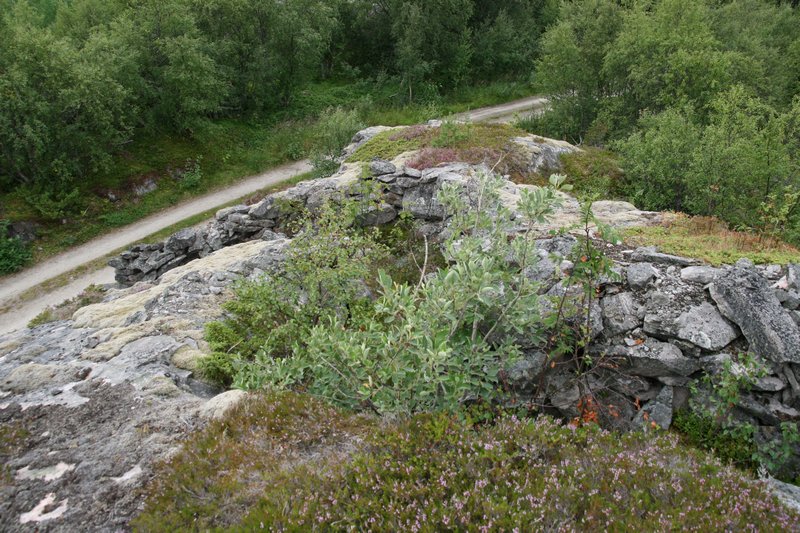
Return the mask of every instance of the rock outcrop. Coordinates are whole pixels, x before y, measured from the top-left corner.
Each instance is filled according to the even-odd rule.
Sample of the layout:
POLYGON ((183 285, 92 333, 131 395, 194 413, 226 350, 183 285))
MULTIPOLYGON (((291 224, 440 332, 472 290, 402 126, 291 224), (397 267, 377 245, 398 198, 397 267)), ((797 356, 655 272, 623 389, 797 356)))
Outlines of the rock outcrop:
MULTIPOLYGON (((306 181, 286 191, 273 194, 253 206, 239 205, 218 211, 213 222, 204 227, 183 229, 160 243, 135 246, 109 262, 116 271, 116 281, 125 286, 138 282, 155 280, 171 269, 230 245, 285 231, 289 222, 303 209, 316 209, 331 197, 359 197, 376 192, 374 187, 365 192, 364 182, 376 183, 384 201, 362 215, 359 220, 364 226, 389 224, 403 211, 416 218, 432 223, 431 231, 436 232, 436 225, 444 220, 446 214, 437 199, 438 192, 446 183, 463 185, 477 173, 490 171, 485 166, 460 163, 447 164, 421 171, 405 165, 414 153, 404 153, 392 161, 376 160, 368 164, 344 163, 339 172, 329 178, 306 181)), ((568 143, 534 136, 513 139, 524 148, 532 172, 558 168, 560 155, 577 149, 568 143)), ((655 223, 667 216, 660 213, 640 211, 628 202, 602 201, 594 205, 594 214, 602 221, 620 227, 655 223)), ((580 219, 579 205, 573 198, 563 194, 564 202, 549 226, 540 228, 542 232, 572 225, 580 219)), ((373 137, 392 128, 376 127, 359 132, 343 153, 348 156, 373 137)), ((502 193, 507 206, 515 208, 526 186, 508 182, 502 193)))
POLYGON ((196 359, 208 351, 203 339, 203 324, 218 317, 233 281, 279 270, 287 240, 254 241, 232 246, 169 272, 154 282, 142 282, 126 290, 110 290, 106 301, 77 310, 71 321, 56 322, 0 337, 0 423, 3 427, 1 453, 3 482, 0 486, 0 531, 30 531, 125 530, 142 500, 137 489, 152 477, 152 467, 175 451, 183 434, 228 409, 242 392, 224 394, 196 378, 191 368, 196 367, 196 359))
MULTIPOLYGON (((378 195, 358 219, 362 225, 388 225, 404 211, 419 221, 419 230, 435 241, 447 229, 447 214, 436 198, 443 185, 460 186, 468 196, 477 175, 488 168, 457 163, 419 171, 406 167, 407 153, 391 161, 345 165, 331 178, 303 182, 251 206, 237 205, 220 211, 204 228, 181 230, 162 242, 135 247, 112 261, 119 282, 130 287, 110 291, 104 302, 79 309, 69 321, 56 322, 0 337, 0 423, 9 428, 8 441, 0 451, 7 483, 0 485, 0 530, 123 530, 140 503, 138 490, 152 476, 154 464, 173 453, 183 433, 222 415, 244 396, 241 392, 222 393, 196 378, 197 360, 209 351, 203 339, 204 324, 221 316, 221 305, 235 280, 280 272, 290 239, 281 233, 301 209, 316 209, 329 199, 378 195)), ((503 382, 514 394, 562 417, 575 418, 588 390, 609 403, 604 422, 621 429, 639 425, 670 426, 674 412, 686 404, 693 383, 702 389, 702 377, 737 368, 738 354, 753 353, 768 371, 734 409, 737 418, 751 422, 767 436, 780 421, 800 419, 800 313, 800 265, 758 267, 743 261, 735 266, 712 267, 650 248, 626 249, 620 245, 611 250, 617 275, 600 280, 590 309, 579 316, 588 318, 589 345, 583 351, 597 364, 595 372, 578 379, 571 365, 553 365, 544 345, 523 341, 524 358, 509 367, 503 382)), ((582 292, 567 281, 578 259, 571 253, 578 241, 568 233, 554 237, 549 232, 579 223, 579 204, 567 195, 550 223, 538 227, 539 262, 524 273, 541 284, 542 308, 557 309, 562 298, 579 305, 582 292)), ((652 224, 669 215, 639 211, 627 202, 599 202, 593 206, 595 217, 617 227, 652 224)), ((529 145, 532 165, 554 165, 553 153, 570 148, 560 142, 529 145)), ((526 186, 506 181, 500 195, 505 205, 514 212, 526 186)), ((359 133, 349 151, 384 130, 379 128, 359 133)))

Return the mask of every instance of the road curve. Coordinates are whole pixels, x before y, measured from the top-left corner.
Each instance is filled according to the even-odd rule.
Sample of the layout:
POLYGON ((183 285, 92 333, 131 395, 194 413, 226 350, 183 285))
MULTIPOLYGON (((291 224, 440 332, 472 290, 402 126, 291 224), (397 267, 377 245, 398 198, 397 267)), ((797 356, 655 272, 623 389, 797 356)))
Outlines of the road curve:
MULTIPOLYGON (((24 327, 34 317, 47 307, 78 295, 87 285, 113 282, 113 270, 107 267, 77 276, 61 287, 23 302, 13 303, 22 294, 53 278, 66 274, 84 265, 143 239, 150 235, 199 213, 211 210, 267 187, 275 185, 311 170, 311 162, 304 160, 280 166, 255 176, 246 178, 226 188, 217 190, 154 214, 50 258, 46 261, 0 281, 0 308, 11 306, 11 310, 0 315, 0 335, 24 327)), ((538 111, 546 105, 546 99, 537 96, 459 114, 454 118, 476 122, 509 119, 518 113, 526 111, 538 111)))

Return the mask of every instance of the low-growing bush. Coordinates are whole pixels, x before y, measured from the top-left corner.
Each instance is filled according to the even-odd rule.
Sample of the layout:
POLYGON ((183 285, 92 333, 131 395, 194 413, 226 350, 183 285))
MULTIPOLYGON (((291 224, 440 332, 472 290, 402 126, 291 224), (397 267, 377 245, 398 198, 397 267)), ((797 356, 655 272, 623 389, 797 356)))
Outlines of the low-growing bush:
POLYGON ((339 167, 337 159, 341 154, 342 149, 349 143, 355 133, 364 127, 357 110, 345 110, 341 108, 333 108, 325 111, 322 115, 314 128, 313 139, 314 147, 311 152, 311 158, 317 177, 324 177, 333 174, 339 167))
POLYGON ((19 270, 27 264, 32 258, 30 246, 25 243, 18 237, 12 238, 8 236, 8 221, 0 221, 0 274, 7 274, 15 272, 19 270))
POLYGON ((180 189, 187 191, 193 191, 198 189, 203 179, 203 174, 201 166, 202 156, 199 155, 192 160, 187 160, 185 168, 180 179, 180 189))
POLYGON ((264 366, 291 355, 292 351, 308 342, 311 329, 335 316, 346 324, 358 314, 368 293, 365 283, 373 263, 385 255, 385 247, 377 242, 375 230, 360 230, 352 226, 360 206, 353 202, 336 205, 328 203, 319 211, 303 219, 289 249, 284 271, 277 275, 267 275, 259 281, 244 281, 236 286, 236 298, 225 304, 228 319, 208 324, 205 332, 214 354, 201 362, 201 369, 206 377, 226 385, 233 383, 240 387, 254 388, 264 383, 264 366))
POLYGON ((449 212, 449 239, 444 245, 444 253, 449 265, 428 276, 424 265, 417 284, 398 284, 383 272, 379 277, 378 297, 369 311, 354 318, 331 314, 309 331, 302 344, 296 344, 290 358, 261 357, 267 352, 259 352, 248 384, 296 387, 345 407, 370 409, 383 414, 409 413, 440 409, 455 411, 466 401, 491 400, 497 391, 498 376, 502 368, 520 356, 519 336, 532 343, 541 335, 542 321, 538 313, 539 285, 522 274, 538 260, 531 230, 551 214, 557 199, 552 189, 537 188, 525 191, 519 206, 528 221, 527 231, 510 240, 508 234, 514 223, 512 213, 499 202, 502 178, 487 173, 471 185, 443 187, 438 199, 449 212))
POLYGON ((83 193, 76 187, 64 186, 67 188, 56 186, 49 187, 41 186, 29 188, 25 193, 25 198, 28 203, 43 220, 60 222, 67 218, 74 216, 80 213, 84 207, 84 203, 83 193))
POLYGON ((723 459, 753 470, 762 469, 779 478, 794 481, 798 476, 797 466, 791 464, 800 440, 797 422, 785 421, 775 428, 767 428, 767 434, 758 434, 765 429, 736 414, 742 396, 752 390, 758 379, 768 375, 768 369, 761 361, 749 354, 740 354, 734 358, 725 359, 715 373, 704 375, 699 386, 695 381, 690 387, 692 397, 689 404, 690 409, 676 418, 676 429, 685 435, 689 443, 714 452, 723 459))
POLYGON ((621 182, 623 175, 618 159, 612 152, 603 149, 585 146, 581 151, 562 155, 561 160, 563 167, 562 171, 569 179, 574 188, 575 193, 581 196, 593 196, 603 200, 624 197, 621 188, 621 182))
POLYGON ((545 416, 532 420, 503 414, 488 424, 475 425, 461 418, 440 414, 424 414, 389 423, 357 417, 300 394, 258 396, 237 407, 228 417, 191 436, 181 452, 164 465, 147 491, 145 510, 133 524, 138 531, 227 529, 285 531, 530 531, 571 530, 595 531, 746 530, 788 531, 800 528, 800 515, 782 506, 766 487, 700 451, 681 446, 675 434, 634 432, 623 435, 602 430, 594 425, 566 425, 545 416))

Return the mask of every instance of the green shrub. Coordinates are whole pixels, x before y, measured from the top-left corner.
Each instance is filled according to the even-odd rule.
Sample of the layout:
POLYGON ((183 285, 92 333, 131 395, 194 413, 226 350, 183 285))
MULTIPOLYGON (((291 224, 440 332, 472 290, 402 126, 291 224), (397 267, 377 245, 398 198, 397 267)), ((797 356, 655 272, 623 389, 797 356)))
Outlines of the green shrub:
POLYGON ((46 221, 54 221, 59 222, 66 218, 74 216, 80 213, 83 208, 84 200, 81 191, 77 188, 66 189, 48 186, 42 186, 28 189, 25 194, 28 203, 36 212, 40 217, 46 221))
POLYGON ((438 134, 430 143, 433 148, 450 148, 455 147, 469 141, 471 136, 471 124, 462 124, 448 120, 444 120, 438 130, 438 134))
POLYGON ((738 433, 722 431, 718 423, 711 417, 688 409, 684 409, 677 412, 674 418, 672 428, 684 436, 688 444, 711 452, 724 461, 745 469, 755 470, 757 466, 753 459, 756 449, 752 434, 738 433))
POLYGON ((259 384, 302 388, 309 393, 350 408, 368 407, 380 413, 410 413, 435 409, 456 410, 466 401, 489 400, 495 395, 499 371, 521 354, 516 339, 520 336, 533 343, 540 336, 541 320, 537 311, 539 285, 521 274, 538 259, 532 238, 533 226, 551 215, 556 199, 553 189, 536 188, 525 192, 519 206, 529 221, 526 232, 510 241, 507 234, 514 224, 511 212, 500 204, 501 177, 485 174, 469 192, 456 185, 443 188, 438 198, 450 215, 450 237, 443 247, 448 266, 426 277, 425 266, 417 284, 397 284, 383 272, 379 277, 379 296, 370 311, 354 319, 331 314, 309 331, 302 346, 296 345, 290 358, 257 357, 256 375, 259 384))
POLYGON ((563 167, 563 173, 569 178, 569 182, 573 185, 575 193, 580 196, 591 196, 601 199, 622 198, 621 183, 623 175, 618 157, 610 151, 586 146, 581 151, 562 155, 561 160, 563 167))
POLYGON ((742 354, 735 359, 726 359, 717 373, 705 375, 703 379, 704 392, 696 384, 692 388, 691 410, 682 413, 676 417, 675 428, 685 435, 689 443, 707 450, 711 450, 725 460, 752 470, 763 468, 772 475, 791 481, 798 477, 798 471, 792 469, 790 464, 800 439, 797 422, 783 422, 764 437, 758 434, 763 429, 736 416, 733 410, 739 405, 742 393, 750 391, 758 379, 768 374, 766 367, 752 355, 742 354))
POLYGON ((185 168, 180 179, 180 189, 187 191, 192 191, 198 189, 203 179, 203 174, 201 166, 202 156, 198 155, 194 160, 187 160, 185 168))
POLYGON ((18 271, 32 259, 32 254, 29 246, 20 239, 8 237, 8 221, 0 221, 0 274, 6 274, 18 271))
POLYGON ((262 280, 241 282, 236 288, 236 297, 224 305, 229 317, 225 320, 208 324, 205 333, 214 354, 202 362, 201 367, 207 377, 219 382, 247 388, 257 388, 265 382, 264 369, 270 365, 272 360, 284 358, 307 343, 311 328, 336 316, 346 324, 357 315, 368 292, 364 283, 369 274, 371 265, 385 254, 385 247, 377 242, 375 230, 359 230, 352 226, 361 206, 354 202, 337 204, 329 203, 300 221, 300 227, 289 248, 284 271, 274 276, 267 275, 262 280))
POLYGON ((346 110, 339 107, 326 110, 322 115, 314 128, 313 141, 314 146, 311 152, 311 159, 317 176, 322 177, 331 175, 337 170, 339 166, 336 160, 341 154, 342 149, 349 143, 355 133, 364 127, 356 110, 346 110))

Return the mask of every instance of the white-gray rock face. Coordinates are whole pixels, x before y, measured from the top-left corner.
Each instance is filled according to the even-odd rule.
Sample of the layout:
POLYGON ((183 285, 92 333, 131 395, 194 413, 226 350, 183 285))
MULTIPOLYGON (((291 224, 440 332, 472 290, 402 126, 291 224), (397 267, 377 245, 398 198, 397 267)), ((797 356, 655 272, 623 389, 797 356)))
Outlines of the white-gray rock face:
POLYGON ((626 292, 610 296, 602 300, 604 323, 607 335, 612 336, 622 334, 641 326, 645 313, 645 306, 641 304, 631 292, 626 292))
POLYGON ((654 247, 642 247, 635 250, 631 257, 633 261, 642 262, 646 262, 683 267, 685 267, 699 264, 697 260, 658 252, 654 247))
POLYGON ((643 290, 658 276, 658 271, 650 263, 644 262, 642 263, 632 263, 627 269, 627 277, 628 283, 633 290, 643 290))
POLYGON ((173 453, 184 434, 205 422, 201 415, 218 416, 233 405, 237 391, 207 403, 218 391, 199 380, 179 363, 178 353, 208 353, 203 340, 203 324, 220 316, 222 303, 235 279, 257 276, 266 271, 275 272, 283 262, 286 240, 254 241, 229 247, 168 272, 155 283, 140 283, 126 290, 109 291, 107 301, 79 309, 70 321, 52 323, 0 337, 0 426, 22 428, 30 434, 12 454, 4 455, 5 467, 18 474, 0 484, 0 531, 127 531, 129 521, 141 507, 141 486, 152 477, 153 466, 173 453), (31 512, 51 495, 52 504, 30 522, 31 512))
POLYGON ((644 343, 628 348, 626 352, 630 367, 627 369, 631 374, 646 377, 675 376, 688 376, 698 370, 699 366, 697 360, 684 356, 679 348, 674 345, 648 338, 644 343))
POLYGON ((724 348, 739 336, 738 330, 719 313, 715 307, 707 301, 682 313, 677 318, 673 318, 668 314, 661 314, 657 311, 646 316, 644 322, 644 332, 660 337, 670 337, 688 341, 707 351, 716 351, 724 348))
POLYGON ((800 329, 772 292, 767 281, 751 269, 734 268, 711 285, 710 293, 723 315, 739 326, 750 345, 750 350, 764 359, 779 363, 789 362, 800 363, 800 329))
POLYGON ((705 285, 710 283, 719 277, 725 272, 721 269, 705 265, 703 266, 692 266, 686 267, 681 270, 681 279, 687 282, 698 283, 705 285))

